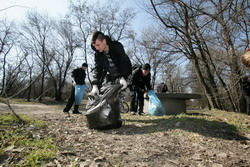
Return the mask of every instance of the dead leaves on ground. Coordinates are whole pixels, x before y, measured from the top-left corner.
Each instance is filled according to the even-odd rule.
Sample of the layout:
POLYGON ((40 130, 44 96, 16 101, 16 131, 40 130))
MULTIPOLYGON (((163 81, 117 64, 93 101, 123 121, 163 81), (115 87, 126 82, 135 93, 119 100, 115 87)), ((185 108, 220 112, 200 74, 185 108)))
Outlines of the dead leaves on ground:
MULTIPOLYGON (((164 126, 153 121, 147 124, 136 116, 132 117, 124 114, 125 123, 121 128, 117 129, 101 131, 93 130, 87 128, 86 120, 83 115, 68 115, 55 115, 45 116, 40 118, 48 122, 48 128, 40 133, 53 136, 59 149, 58 157, 53 164, 64 166, 70 165, 83 166, 138 166, 136 167, 145 166, 215 166, 250 166, 250 162, 249 158, 250 152, 249 146, 250 142, 247 140, 229 140, 222 138, 207 135, 206 137, 200 133, 191 132, 180 128, 182 122, 175 122, 175 128, 166 128, 164 131, 164 126)), ((147 115, 148 119, 153 119, 153 118, 147 115)))

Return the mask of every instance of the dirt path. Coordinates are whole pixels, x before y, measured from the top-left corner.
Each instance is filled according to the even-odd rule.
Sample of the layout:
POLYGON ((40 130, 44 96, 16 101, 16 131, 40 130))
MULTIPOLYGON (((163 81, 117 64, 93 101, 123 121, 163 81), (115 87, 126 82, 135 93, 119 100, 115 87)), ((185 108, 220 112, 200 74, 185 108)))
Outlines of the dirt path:
MULTIPOLYGON (((11 106, 17 114, 37 115, 56 114, 62 114, 62 108, 63 106, 54 105, 38 104, 11 104, 11 106)), ((6 104, 0 103, 0 113, 5 112, 10 112, 10 110, 6 104)))
MULTIPOLYGON (((183 118, 169 117, 158 117, 123 114, 124 125, 120 128, 111 130, 100 131, 87 129, 87 121, 84 115, 63 114, 62 110, 64 105, 27 104, 14 104, 13 109, 19 114, 28 114, 47 122, 47 129, 37 129, 31 130, 34 137, 39 136, 49 136, 53 138, 59 150, 57 158, 46 166, 69 166, 92 167, 100 166, 101 167, 190 167, 246 167, 250 167, 250 142, 246 137, 250 134, 235 134, 224 130, 233 127, 233 126, 224 122, 221 122, 215 119, 211 112, 206 112, 198 117, 187 116, 183 118), (216 120, 212 121, 201 122, 206 116, 216 120)), ((6 105, 0 103, 0 113, 8 110, 6 105)), ((250 125, 248 118, 243 117, 245 124, 250 125)), ((226 115, 219 119, 226 119, 229 114, 225 112, 226 115)))

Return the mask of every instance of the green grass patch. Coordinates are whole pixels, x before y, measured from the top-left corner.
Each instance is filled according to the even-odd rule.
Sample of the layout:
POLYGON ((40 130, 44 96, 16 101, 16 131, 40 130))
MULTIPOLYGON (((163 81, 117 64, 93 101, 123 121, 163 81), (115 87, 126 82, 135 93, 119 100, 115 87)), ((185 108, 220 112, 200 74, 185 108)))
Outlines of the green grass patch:
POLYGON ((25 120, 25 124, 18 124, 17 119, 11 114, 0 114, 0 155, 8 155, 13 157, 13 161, 9 164, 5 164, 5 159, 0 159, 0 164, 7 166, 30 166, 34 167, 38 166, 42 166, 48 162, 49 162, 55 158, 57 153, 57 147, 53 143, 53 139, 47 136, 43 138, 39 137, 39 139, 32 134, 36 132, 35 131, 46 127, 45 122, 35 120, 25 115, 21 115, 21 119, 25 120), (22 150, 18 152, 12 150, 22 150), (29 128, 32 127, 32 129, 29 128))
POLYGON ((25 139, 17 141, 15 144, 17 146, 24 146, 35 147, 43 149, 45 148, 49 148, 53 149, 57 148, 52 144, 52 139, 50 138, 45 138, 44 140, 38 139, 33 139, 25 138, 25 139))
MULTIPOLYGON (((15 125, 21 123, 20 120, 18 120, 13 114, 7 113, 3 113, 5 114, 0 114, 0 125, 15 125)), ((26 115, 19 115, 20 117, 26 124, 33 125, 36 127, 40 127, 41 128, 46 126, 44 121, 36 120, 33 119, 26 115)))
POLYGON ((24 157, 24 163, 23 161, 22 166, 30 166, 34 167, 39 166, 43 166, 45 162, 48 162, 54 159, 55 157, 56 159, 56 150, 54 150, 50 148, 45 148, 43 149, 36 149, 31 151, 31 153, 30 153, 24 157))
POLYGON ((4 153, 4 151, 1 147, 0 149, 0 155, 1 157, 4 153))

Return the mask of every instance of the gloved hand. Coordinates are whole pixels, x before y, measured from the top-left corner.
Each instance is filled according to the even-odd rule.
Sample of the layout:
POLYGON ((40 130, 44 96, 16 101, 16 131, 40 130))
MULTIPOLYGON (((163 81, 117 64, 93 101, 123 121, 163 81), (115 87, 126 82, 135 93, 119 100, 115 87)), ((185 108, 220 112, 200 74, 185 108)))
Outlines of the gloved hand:
POLYGON ((124 86, 120 89, 122 90, 126 88, 127 88, 127 84, 126 80, 122 77, 119 82, 120 82, 121 86, 122 85, 124 86))
POLYGON ((99 90, 97 86, 98 85, 93 85, 93 87, 90 93, 88 93, 88 95, 95 96, 95 95, 99 95, 99 90))

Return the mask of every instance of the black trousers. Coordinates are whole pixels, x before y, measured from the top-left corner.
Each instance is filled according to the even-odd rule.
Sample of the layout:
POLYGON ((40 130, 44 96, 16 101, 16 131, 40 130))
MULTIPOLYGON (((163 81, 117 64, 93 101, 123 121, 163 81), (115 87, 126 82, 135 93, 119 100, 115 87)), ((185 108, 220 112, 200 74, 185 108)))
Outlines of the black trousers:
POLYGON ((132 91, 131 97, 130 110, 132 112, 137 112, 138 108, 139 105, 139 113, 142 113, 143 112, 144 100, 144 92, 136 91, 132 91))
POLYGON ((76 87, 72 86, 71 91, 71 93, 67 103, 65 109, 69 111, 74 103, 75 101, 75 88, 76 87))
POLYGON ((249 116, 250 114, 250 96, 245 96, 246 102, 246 108, 247 106, 246 111, 249 116))

